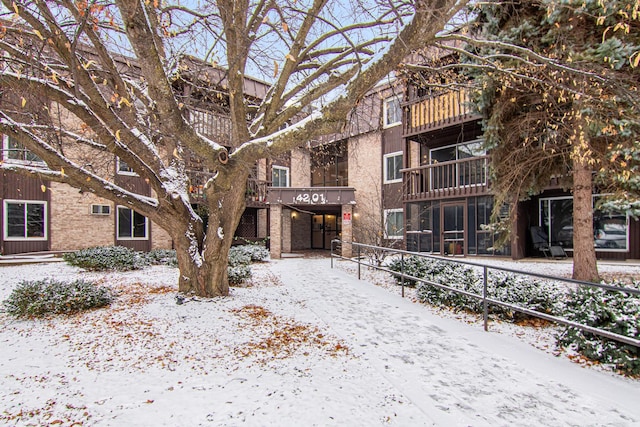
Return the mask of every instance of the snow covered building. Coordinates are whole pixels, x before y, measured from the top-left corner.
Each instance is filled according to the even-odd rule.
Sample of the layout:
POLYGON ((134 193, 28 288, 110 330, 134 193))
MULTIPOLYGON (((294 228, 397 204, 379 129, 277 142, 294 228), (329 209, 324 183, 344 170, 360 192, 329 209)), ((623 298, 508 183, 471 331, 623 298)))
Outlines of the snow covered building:
MULTIPOLYGON (((483 148, 481 118, 470 108, 469 93, 465 90, 431 90, 408 84, 403 104, 402 123, 403 152, 405 161, 402 172, 406 249, 451 256, 486 255, 510 256, 515 259, 531 256, 542 256, 532 239, 532 229, 540 232, 549 245, 561 246, 570 257, 573 250, 573 196, 552 179, 544 192, 527 201, 517 203, 518 218, 511 231, 511 244, 502 248, 494 248, 494 235, 487 227, 494 203, 489 176, 489 155, 483 148)), ((623 214, 604 213, 594 209, 594 242, 597 257, 601 259, 640 259, 640 222, 623 214)), ((594 194, 594 203, 599 194, 594 194)))
MULTIPOLYGON (((311 249, 329 249, 333 238, 451 256, 494 255, 517 258, 539 255, 531 240, 530 227, 542 227, 550 243, 561 245, 570 255, 572 244, 572 200, 569 194, 553 184, 542 194, 518 205, 519 218, 513 229, 511 246, 496 250, 493 233, 486 229, 493 206, 488 170, 489 156, 483 150, 481 118, 469 109, 469 94, 465 91, 430 91, 392 79, 378 84, 355 108, 343 132, 322 137, 279 158, 263 159, 256 164, 245 190, 246 208, 235 234, 240 241, 268 241, 273 258, 285 253, 311 249)), ((68 251, 86 247, 117 244, 145 251, 157 248, 171 248, 173 243, 165 231, 135 211, 65 185, 27 177, 11 171, 10 164, 28 164, 34 167, 47 167, 40 159, 7 136, 2 135, 2 170, 0 174, 0 250, 2 254, 50 251, 68 251)), ((230 120, 226 112, 223 70, 188 59, 187 71, 173 85, 197 131, 230 149, 230 120), (217 84, 191 85, 187 80, 195 78, 217 84)), ((601 215, 596 212, 594 245, 600 258, 640 259, 640 227, 637 221, 622 215, 601 215)), ((91 165, 123 188, 141 195, 152 196, 149 184, 115 156, 92 158, 91 165)), ((187 154, 190 180, 190 196, 195 209, 199 210, 203 200, 202 186, 213 172, 204 168, 198 158, 187 154)), ((266 94, 268 84, 247 77, 245 93, 257 103, 266 94)), ((0 102, 22 102, 18 95, 4 92, 0 102)), ((78 125, 72 122, 66 124, 70 129, 78 125)))

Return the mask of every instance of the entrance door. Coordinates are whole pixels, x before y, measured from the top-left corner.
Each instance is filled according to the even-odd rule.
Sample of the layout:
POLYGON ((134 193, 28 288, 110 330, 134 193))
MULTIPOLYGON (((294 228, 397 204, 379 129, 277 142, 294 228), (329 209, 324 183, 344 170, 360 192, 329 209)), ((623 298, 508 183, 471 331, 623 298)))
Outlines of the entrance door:
POLYGON ((466 239, 465 233, 466 215, 466 206, 464 202, 456 202, 454 203, 443 203, 441 206, 441 246, 443 255, 466 255, 465 243, 466 239))
POLYGON ((312 220, 312 249, 330 249, 332 240, 338 237, 340 233, 341 224, 336 215, 326 214, 322 215, 313 215, 312 220))

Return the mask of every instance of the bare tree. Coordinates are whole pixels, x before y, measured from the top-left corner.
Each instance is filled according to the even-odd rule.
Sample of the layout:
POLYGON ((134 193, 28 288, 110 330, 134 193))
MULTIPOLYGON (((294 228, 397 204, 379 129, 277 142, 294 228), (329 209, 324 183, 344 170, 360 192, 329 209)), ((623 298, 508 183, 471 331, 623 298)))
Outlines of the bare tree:
POLYGON ((277 156, 320 135, 340 131, 357 101, 416 47, 430 43, 466 0, 366 1, 201 1, 199 10, 177 2, 141 0, 89 1, 2 0, 6 11, 0 28, 3 71, 1 77, 3 96, 0 112, 0 129, 46 163, 47 168, 4 163, 4 169, 74 186, 139 212, 166 230, 173 240, 178 254, 180 291, 204 296, 227 295, 227 254, 245 205, 244 186, 256 160, 277 156), (227 141, 215 141, 205 136, 191 123, 186 93, 177 94, 174 83, 180 79, 191 83, 189 92, 214 101, 231 120, 227 141), (207 227, 190 205, 186 159, 193 154, 213 173, 203 185, 209 215, 207 227), (101 167, 116 156, 148 182, 153 196, 137 194, 116 183, 101 167), (247 75, 261 71, 270 82, 262 97, 248 91, 247 75), (210 65, 205 69, 186 67, 178 54, 186 53, 198 56, 210 65))

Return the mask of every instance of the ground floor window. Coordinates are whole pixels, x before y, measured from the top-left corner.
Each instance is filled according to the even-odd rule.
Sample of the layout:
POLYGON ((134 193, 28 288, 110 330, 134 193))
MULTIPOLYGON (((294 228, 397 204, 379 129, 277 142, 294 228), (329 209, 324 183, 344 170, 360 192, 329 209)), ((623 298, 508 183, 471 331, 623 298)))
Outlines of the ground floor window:
POLYGON ((405 207, 405 220, 407 249, 411 251, 429 252, 453 255, 510 255, 510 246, 499 247, 495 245, 495 234, 489 227, 491 213, 493 209, 494 199, 490 196, 481 196, 455 200, 408 203, 405 207))
MULTIPOLYGON (((540 224, 547 233, 551 244, 559 245, 568 250, 573 250, 573 199, 570 195, 566 197, 544 198, 539 200, 540 224)), ((594 208, 598 196, 594 196, 593 226, 594 230, 594 245, 597 250, 620 251, 626 251, 629 246, 628 217, 622 212, 604 212, 594 208)))
POLYGON ((404 235, 404 215, 402 209, 392 209, 384 211, 385 217, 385 237, 388 239, 402 239, 404 235))
POLYGON ((47 221, 46 202, 42 201, 28 201, 4 200, 4 238, 7 240, 45 240, 47 237, 46 225, 47 221))
POLYGON ((118 209, 117 221, 118 239, 123 240, 137 239, 144 240, 148 238, 148 222, 146 217, 131 209, 119 206, 118 209))

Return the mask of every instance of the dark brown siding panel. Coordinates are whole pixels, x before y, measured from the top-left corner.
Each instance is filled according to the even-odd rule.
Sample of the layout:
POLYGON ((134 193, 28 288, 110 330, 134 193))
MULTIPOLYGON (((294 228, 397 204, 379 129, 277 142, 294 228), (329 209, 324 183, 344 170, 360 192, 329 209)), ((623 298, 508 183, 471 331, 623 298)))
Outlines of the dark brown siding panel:
POLYGON ((35 200, 47 202, 47 236, 50 236, 50 199, 49 182, 36 179, 9 172, 2 172, 2 177, 0 181, 0 249, 2 253, 7 255, 23 253, 48 251, 50 248, 50 237, 46 240, 4 241, 4 200, 35 200), (45 191, 41 191, 44 185, 45 191))
POLYGON ((402 192, 403 185, 401 181, 400 183, 386 184, 383 185, 383 209, 399 209, 403 207, 402 192))
POLYGON ((118 240, 116 244, 119 246, 130 248, 136 251, 145 252, 150 251, 151 246, 150 242, 151 242, 150 238, 147 240, 118 240))
POLYGON ((389 128, 388 128, 383 131, 383 142, 384 140, 383 154, 394 153, 394 152, 403 151, 403 147, 402 126, 394 126, 389 128))
MULTIPOLYGON (((115 173, 116 175, 115 180, 116 184, 131 192, 145 196, 151 196, 151 189, 149 184, 142 177, 115 173)), ((139 251, 145 252, 151 250, 151 224, 149 219, 147 240, 118 240, 117 235, 117 209, 114 220, 116 221, 114 241, 116 245, 127 247, 139 251)))
POLYGON ((10 172, 3 172, 3 181, 2 198, 5 199, 28 200, 39 200, 48 201, 49 197, 49 191, 42 192, 42 185, 48 190, 49 186, 49 181, 42 181, 10 172))

